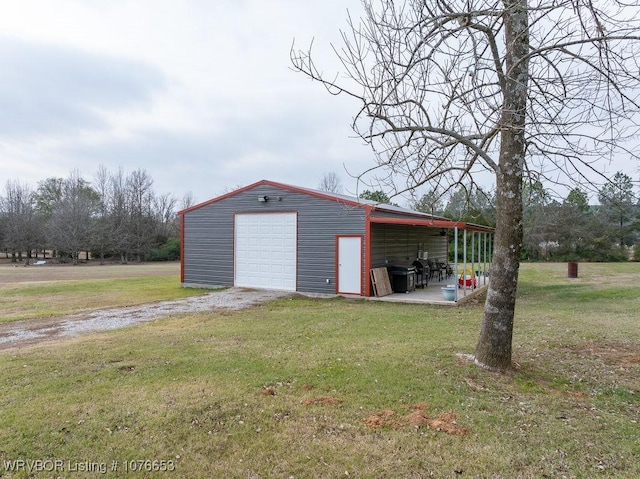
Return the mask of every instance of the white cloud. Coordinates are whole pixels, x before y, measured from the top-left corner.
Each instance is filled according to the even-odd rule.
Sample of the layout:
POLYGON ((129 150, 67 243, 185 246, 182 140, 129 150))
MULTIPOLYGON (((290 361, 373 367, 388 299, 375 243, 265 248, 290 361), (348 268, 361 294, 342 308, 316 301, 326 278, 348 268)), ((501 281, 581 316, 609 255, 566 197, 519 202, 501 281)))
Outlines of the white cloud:
MULTIPOLYGON (((181 195, 191 190, 201 201, 232 187, 265 178, 313 187, 318 184, 324 171, 337 171, 349 183, 342 164, 353 163, 356 172, 369 166, 370 152, 351 136, 349 123, 355 107, 346 100, 329 96, 321 86, 290 70, 289 49, 294 38, 304 47, 315 37, 321 55, 330 52, 329 42, 338 39, 338 29, 345 26, 346 8, 360 9, 359 1, 299 2, 285 0, 265 2, 249 0, 187 1, 152 0, 99 2, 91 0, 52 2, 42 0, 23 0, 5 5, 0 20, 1 61, 12 60, 11 77, 4 73, 0 122, 0 172, 31 184, 51 176, 66 176, 71 169, 79 169, 84 176, 91 177, 101 163, 113 170, 145 168, 156 181, 156 190, 181 195)), ((331 54, 322 58, 331 69, 331 54)))
MULTIPOLYGON (((359 107, 348 98, 330 96, 323 87, 290 70, 289 50, 295 37, 297 46, 304 49, 314 38, 316 60, 326 73, 340 70, 329 43, 340 43, 339 29, 346 29, 347 8, 357 17, 361 11, 360 0, 328 0, 321 2, 286 0, 64 0, 22 0, 4 3, 0 23, 0 189, 8 177, 31 183, 53 176, 66 176, 74 168, 90 179, 101 163, 111 170, 145 168, 155 180, 158 192, 171 192, 180 197, 189 190, 202 201, 228 188, 266 178, 307 187, 317 187, 324 172, 337 172, 349 192, 357 188, 344 169, 356 175, 373 166, 372 153, 353 136, 349 123, 359 107)), ((606 168, 618 169, 619 161, 606 168)))

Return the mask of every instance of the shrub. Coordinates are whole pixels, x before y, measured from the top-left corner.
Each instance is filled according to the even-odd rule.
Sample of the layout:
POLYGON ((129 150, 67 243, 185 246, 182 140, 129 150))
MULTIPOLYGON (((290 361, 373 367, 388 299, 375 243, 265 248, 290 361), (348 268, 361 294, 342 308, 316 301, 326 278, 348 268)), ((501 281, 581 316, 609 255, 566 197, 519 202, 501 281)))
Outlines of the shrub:
POLYGON ((180 259, 180 241, 177 239, 173 239, 168 241, 168 242, 153 250, 147 255, 146 260, 149 261, 175 261, 180 259))

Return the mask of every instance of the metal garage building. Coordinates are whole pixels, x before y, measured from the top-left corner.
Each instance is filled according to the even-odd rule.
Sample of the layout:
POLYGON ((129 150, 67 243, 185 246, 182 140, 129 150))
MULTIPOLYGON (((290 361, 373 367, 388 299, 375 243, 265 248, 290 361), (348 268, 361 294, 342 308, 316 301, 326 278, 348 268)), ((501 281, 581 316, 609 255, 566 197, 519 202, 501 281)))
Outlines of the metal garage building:
POLYGON ((248 186, 181 211, 181 282, 183 286, 213 287, 232 286, 330 294, 373 295, 369 271, 373 268, 394 265, 410 265, 419 255, 446 260, 448 256, 446 230, 455 229, 489 232, 490 228, 458 222, 385 204, 263 180, 248 186))

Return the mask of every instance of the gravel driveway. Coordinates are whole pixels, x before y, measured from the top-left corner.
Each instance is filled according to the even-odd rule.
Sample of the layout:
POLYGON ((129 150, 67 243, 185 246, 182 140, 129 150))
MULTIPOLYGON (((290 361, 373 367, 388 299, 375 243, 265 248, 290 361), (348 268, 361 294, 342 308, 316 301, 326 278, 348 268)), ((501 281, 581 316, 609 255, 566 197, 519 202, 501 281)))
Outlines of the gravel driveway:
POLYGON ((62 337, 70 337, 92 332, 116 329, 148 321, 175 314, 194 312, 213 311, 218 309, 233 310, 244 309, 269 300, 290 295, 290 292, 246 290, 241 288, 232 288, 222 291, 212 292, 205 295, 177 300, 152 303, 122 308, 109 309, 62 317, 20 321, 0 324, 0 349, 14 348, 62 337))

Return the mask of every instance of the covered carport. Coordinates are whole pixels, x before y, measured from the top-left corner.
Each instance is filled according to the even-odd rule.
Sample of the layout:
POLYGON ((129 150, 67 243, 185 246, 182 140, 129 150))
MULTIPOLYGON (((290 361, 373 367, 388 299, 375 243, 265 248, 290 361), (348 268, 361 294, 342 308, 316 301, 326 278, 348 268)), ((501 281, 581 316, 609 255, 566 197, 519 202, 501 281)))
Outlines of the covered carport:
MULTIPOLYGON (((487 286, 489 279, 489 271, 493 253, 493 243, 494 229, 486 226, 440 218, 416 212, 408 215, 405 210, 404 214, 386 215, 371 214, 368 219, 367 234, 370 239, 367 243, 369 250, 365 256, 370 261, 366 269, 411 265, 416 259, 422 262, 435 261, 446 264, 453 272, 453 277, 444 275, 436 280, 430 281, 431 289, 437 288, 439 295, 441 286, 455 285, 454 303, 487 286)), ((370 297, 376 296, 369 277, 367 288, 370 297)), ((405 299, 410 300, 411 293, 405 299)))

